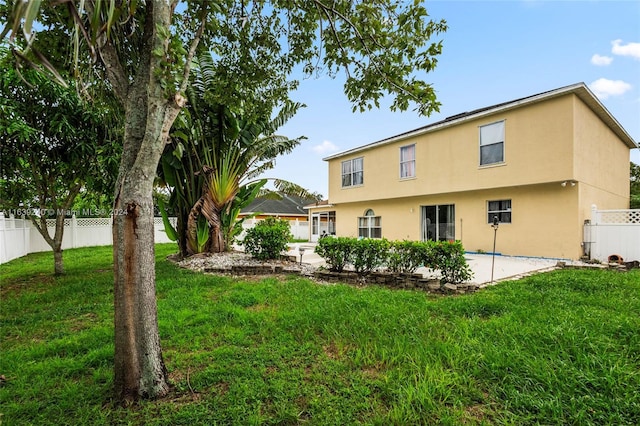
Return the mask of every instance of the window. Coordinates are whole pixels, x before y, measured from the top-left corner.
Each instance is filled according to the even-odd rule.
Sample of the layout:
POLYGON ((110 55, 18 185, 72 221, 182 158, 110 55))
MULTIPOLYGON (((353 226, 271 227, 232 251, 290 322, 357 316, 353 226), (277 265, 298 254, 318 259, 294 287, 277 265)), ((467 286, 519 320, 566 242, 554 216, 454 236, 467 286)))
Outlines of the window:
POLYGON ((343 161, 342 164, 342 187, 347 187, 359 185, 363 185, 363 157, 359 157, 351 160, 343 161))
POLYGON ((400 147, 400 178, 408 178, 415 177, 415 144, 411 145, 400 147))
POLYGON ((480 165, 489 165, 504 162, 504 144, 505 120, 480 127, 480 165))
POLYGON ((358 236, 364 238, 382 238, 381 233, 381 216, 375 216, 374 210, 368 209, 365 213, 364 217, 358 217, 358 236))
POLYGON ((497 216, 500 223, 511 223, 512 220, 511 215, 511 200, 498 200, 496 201, 488 201, 488 214, 487 218, 489 223, 493 223, 494 216, 497 216))

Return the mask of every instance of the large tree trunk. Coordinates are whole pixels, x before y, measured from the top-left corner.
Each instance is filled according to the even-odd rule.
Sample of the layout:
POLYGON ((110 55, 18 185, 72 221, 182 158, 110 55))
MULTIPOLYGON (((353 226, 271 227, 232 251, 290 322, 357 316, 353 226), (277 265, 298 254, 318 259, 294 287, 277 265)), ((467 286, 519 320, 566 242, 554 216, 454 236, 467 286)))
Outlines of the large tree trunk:
POLYGON ((160 67, 159 59, 148 52, 159 47, 166 49, 166 41, 156 34, 156 26, 169 27, 171 12, 165 2, 148 2, 145 29, 148 46, 143 50, 139 68, 134 81, 126 90, 125 109, 126 118, 123 151, 115 195, 113 228, 115 331, 115 361, 114 380, 116 396, 122 401, 128 402, 143 398, 160 398, 169 391, 167 372, 163 361, 158 326, 155 287, 155 257, 152 189, 157 167, 171 126, 182 106, 178 98, 168 99, 154 71, 160 67))
MULTIPOLYGON (((155 259, 152 198, 150 193, 146 195, 126 184, 120 192, 113 224, 115 281, 114 294, 115 314, 114 318, 115 330, 115 387, 117 396, 124 401, 131 401, 140 398, 156 398, 165 395, 169 389, 166 369, 163 361, 158 329, 155 287, 155 259)), ((132 176, 139 176, 137 171, 133 171, 132 176)))
POLYGON ((127 120, 127 130, 134 128, 131 132, 125 131, 125 148, 128 157, 135 158, 133 167, 121 169, 119 180, 121 184, 116 195, 113 226, 115 284, 114 289, 115 319, 115 387, 117 396, 122 400, 127 401, 143 398, 159 398, 168 392, 167 372, 163 362, 158 329, 155 278, 154 222, 152 192, 157 164, 172 121, 167 119, 171 111, 166 105, 162 108, 149 105, 147 126, 160 129, 157 133, 147 128, 141 144, 136 151, 136 126, 141 118, 132 112, 127 120))

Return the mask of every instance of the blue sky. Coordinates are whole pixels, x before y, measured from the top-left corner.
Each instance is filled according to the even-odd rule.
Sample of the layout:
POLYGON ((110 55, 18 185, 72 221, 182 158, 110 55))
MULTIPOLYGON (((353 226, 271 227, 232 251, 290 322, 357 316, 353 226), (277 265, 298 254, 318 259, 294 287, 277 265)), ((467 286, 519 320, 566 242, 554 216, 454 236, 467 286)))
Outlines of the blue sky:
MULTIPOLYGON (((437 68, 422 78, 434 85, 441 105, 440 113, 422 118, 413 111, 391 113, 386 103, 378 110, 354 114, 343 92, 343 77, 332 79, 326 76, 316 79, 303 80, 292 98, 308 105, 277 132, 292 137, 304 135, 308 138, 292 154, 278 159, 276 167, 268 176, 290 180, 327 197, 328 193, 327 163, 321 160, 326 156, 417 128, 455 114, 581 82, 586 83, 609 111, 636 141, 640 141, 640 1, 559 1, 514 0, 510 1, 427 1, 427 9, 432 19, 446 19, 450 29, 436 38, 443 40, 444 47, 437 68)), ((640 165, 640 151, 632 150, 631 160, 640 165)))

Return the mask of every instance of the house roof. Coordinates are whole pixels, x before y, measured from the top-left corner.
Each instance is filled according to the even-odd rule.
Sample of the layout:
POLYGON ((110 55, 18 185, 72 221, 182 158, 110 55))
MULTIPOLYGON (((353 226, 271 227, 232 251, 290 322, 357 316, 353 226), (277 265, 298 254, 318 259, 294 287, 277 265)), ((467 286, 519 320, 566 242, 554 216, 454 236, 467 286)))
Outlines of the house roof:
POLYGON ((307 209, 311 209, 319 207, 332 207, 334 206, 330 204, 328 199, 326 200, 312 201, 311 203, 304 206, 303 208, 309 210, 307 209))
POLYGON ((313 200, 295 196, 283 195, 281 199, 257 198, 245 208, 241 210, 242 214, 258 213, 278 215, 285 215, 290 216, 294 215, 307 216, 307 212, 303 207, 313 202, 313 200))
POLYGON ((360 152, 374 147, 391 143, 460 124, 464 122, 485 116, 562 96, 572 93, 578 97, 631 149, 639 146, 629 134, 584 83, 578 83, 549 91, 510 101, 493 105, 454 115, 437 122, 378 141, 348 150, 323 158, 326 161, 360 152))

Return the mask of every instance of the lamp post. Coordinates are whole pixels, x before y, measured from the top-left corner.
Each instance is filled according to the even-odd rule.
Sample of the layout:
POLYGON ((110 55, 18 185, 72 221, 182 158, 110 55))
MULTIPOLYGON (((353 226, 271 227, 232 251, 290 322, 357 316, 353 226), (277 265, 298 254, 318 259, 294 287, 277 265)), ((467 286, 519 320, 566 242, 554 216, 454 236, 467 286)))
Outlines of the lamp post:
POLYGON ((494 216, 492 225, 491 226, 494 230, 494 238, 492 256, 492 261, 491 280, 491 284, 493 284, 494 278, 494 266, 495 260, 496 244, 497 232, 499 225, 499 221, 498 216, 494 216))
POLYGON ((299 246, 298 249, 300 257, 300 264, 302 264, 302 258, 305 251, 306 250, 305 247, 299 246))

